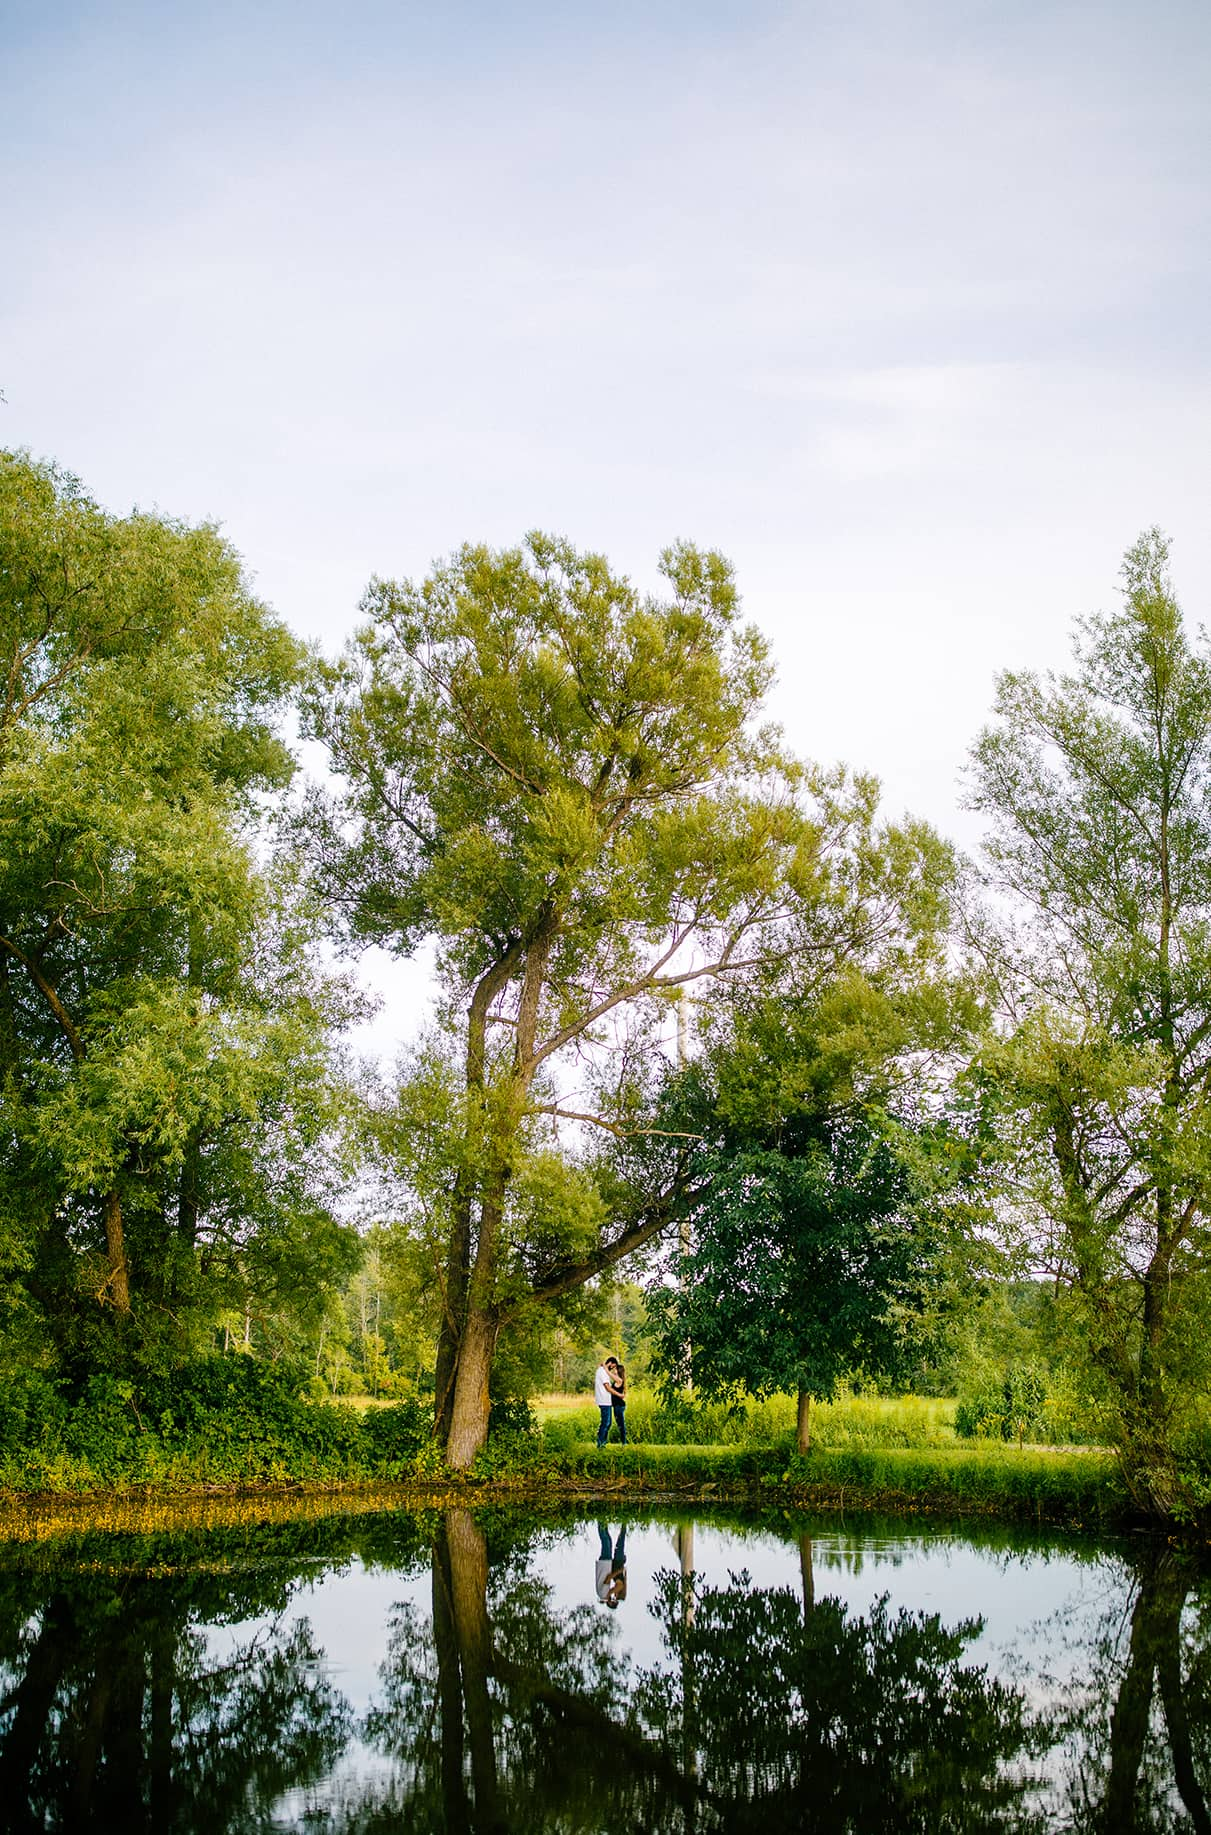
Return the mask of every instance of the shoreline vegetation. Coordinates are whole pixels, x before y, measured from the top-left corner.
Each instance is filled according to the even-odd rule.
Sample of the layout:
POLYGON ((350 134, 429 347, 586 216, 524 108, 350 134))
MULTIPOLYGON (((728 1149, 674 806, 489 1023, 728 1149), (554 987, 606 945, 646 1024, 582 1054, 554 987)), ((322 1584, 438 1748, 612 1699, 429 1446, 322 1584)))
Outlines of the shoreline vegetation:
POLYGON ((81 1406, 69 1410, 29 1391, 23 1412, 7 1397, 7 1432, 0 1441, 0 1539, 23 1540, 71 1528, 197 1525, 199 1520, 302 1519, 347 1511, 418 1510, 457 1503, 555 1508, 602 1499, 799 1511, 885 1513, 930 1520, 972 1518, 1073 1529, 1118 1529, 1142 1525, 1114 1453, 1104 1447, 956 1438, 953 1401, 847 1395, 816 1410, 817 1444, 801 1456, 784 1419, 795 1398, 776 1397, 730 1414, 683 1399, 679 1414, 637 1394, 632 1444, 595 1447, 595 1411, 580 1397, 545 1397, 535 1409, 514 1403, 469 1473, 450 1472, 433 1442, 428 1409, 419 1401, 360 1408, 307 1401, 249 1358, 213 1362, 203 1389, 178 1382, 169 1393, 135 1395, 129 1385, 95 1378, 81 1406), (716 1430, 710 1442, 684 1437, 705 1425, 716 1430))
POLYGON ((825 1449, 803 1456, 722 1447, 605 1449, 545 1464, 542 1470, 379 1479, 269 1479, 206 1483, 133 1483, 83 1491, 0 1491, 0 1541, 33 1540, 68 1529, 113 1530, 156 1527, 210 1527, 255 1516, 266 1521, 320 1518, 332 1514, 443 1508, 455 1503, 554 1505, 631 1497, 644 1506, 662 1502, 690 1505, 742 1504, 764 1508, 954 1520, 975 1517, 1072 1529, 1158 1528, 1135 1513, 1112 1454, 1088 1449, 998 1449, 838 1452, 825 1449))

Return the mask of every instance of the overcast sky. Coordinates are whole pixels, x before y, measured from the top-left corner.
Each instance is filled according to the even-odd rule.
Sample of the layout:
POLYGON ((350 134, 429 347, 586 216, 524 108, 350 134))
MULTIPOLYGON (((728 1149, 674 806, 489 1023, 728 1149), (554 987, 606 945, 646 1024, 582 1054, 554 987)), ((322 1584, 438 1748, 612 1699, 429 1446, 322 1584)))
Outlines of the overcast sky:
POLYGON ((1121 553, 1147 524, 1171 533, 1178 590, 1193 620, 1211 619, 1210 8, 1202 0, 769 4, 764 0, 447 4, 88 4, 9 0, 0 9, 5 184, 0 212, 0 441, 60 459, 111 509, 141 505, 222 523, 273 606, 303 634, 338 648, 369 575, 416 575, 465 538, 506 544, 536 525, 600 550, 644 584, 673 537, 719 547, 735 561, 748 615, 770 636, 781 675, 773 707, 800 753, 877 770, 891 810, 912 809, 969 843, 956 777, 1001 667, 1062 662, 1073 616, 1112 603, 1121 553))

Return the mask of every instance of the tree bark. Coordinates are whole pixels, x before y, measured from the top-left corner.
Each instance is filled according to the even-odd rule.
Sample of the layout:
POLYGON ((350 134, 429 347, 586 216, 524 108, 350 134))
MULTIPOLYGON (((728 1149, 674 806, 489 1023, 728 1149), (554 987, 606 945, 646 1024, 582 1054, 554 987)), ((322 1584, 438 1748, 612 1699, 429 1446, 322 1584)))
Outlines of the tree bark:
POLYGON ((797 1408, 797 1425, 796 1432, 797 1450, 800 1455, 806 1455, 810 1449, 810 1392, 801 1387, 798 1391, 797 1408))
POLYGON ((451 1426, 447 1444, 447 1461, 454 1470, 466 1470, 487 1442, 490 1407, 490 1378, 492 1361, 499 1329, 498 1322, 489 1308, 481 1304, 469 1306, 459 1351, 451 1426))
MULTIPOLYGON (((434 1438, 448 1444, 453 1424, 455 1390, 472 1264, 472 1225, 473 1189, 471 1172, 465 1165, 457 1174, 452 1200, 452 1219, 443 1276, 443 1306, 439 1330, 435 1375, 434 1438)), ((477 983, 469 1008, 465 1073, 468 1128, 479 1125, 472 1112, 483 1090, 486 1064, 486 1028, 490 1006, 505 987, 521 956, 521 942, 514 939, 477 983)))
POLYGON ((124 1244, 124 1234, 121 1201, 117 1190, 113 1189, 104 1196, 103 1208, 109 1271, 105 1289, 113 1306, 118 1313, 126 1315, 130 1314, 130 1292, 124 1244))

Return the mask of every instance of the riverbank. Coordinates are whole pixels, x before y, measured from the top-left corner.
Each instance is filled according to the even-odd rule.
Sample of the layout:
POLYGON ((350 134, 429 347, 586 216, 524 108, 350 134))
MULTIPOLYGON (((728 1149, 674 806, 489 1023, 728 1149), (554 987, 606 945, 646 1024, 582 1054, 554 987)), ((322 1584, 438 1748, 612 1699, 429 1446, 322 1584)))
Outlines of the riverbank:
POLYGON ((671 1501, 683 1506, 723 1503, 835 1513, 870 1511, 926 1518, 977 1517, 1068 1528, 1130 1527, 1136 1520, 1112 1456, 1095 1451, 989 1446, 959 1449, 818 1450, 801 1459, 770 1448, 668 1446, 612 1447, 533 1460, 489 1475, 413 1474, 387 1480, 256 1480, 218 1484, 115 1484, 103 1490, 0 1492, 0 1539, 25 1540, 76 1528, 165 1527, 185 1516, 194 1527, 246 1521, 305 1520, 330 1514, 421 1510, 461 1503, 544 1507, 601 1501, 616 1511, 622 1500, 671 1501))

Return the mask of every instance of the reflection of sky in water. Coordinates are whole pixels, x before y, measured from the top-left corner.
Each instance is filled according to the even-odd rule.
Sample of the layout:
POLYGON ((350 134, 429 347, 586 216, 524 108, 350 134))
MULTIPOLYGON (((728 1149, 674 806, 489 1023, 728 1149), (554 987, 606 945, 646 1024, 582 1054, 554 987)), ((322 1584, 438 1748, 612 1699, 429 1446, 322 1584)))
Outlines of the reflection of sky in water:
MULTIPOLYGON (((816 1598, 838 1597, 859 1617, 886 1593, 893 1609, 939 1615, 947 1628, 964 1619, 983 1618, 983 1632, 968 1648, 967 1662, 983 1664, 1038 1696, 1083 1674, 1088 1661, 1082 1634, 1113 1596, 1125 1599, 1126 1573, 1110 1548, 1095 1561, 1079 1559, 1061 1547, 1023 1553, 980 1547, 953 1536, 859 1537, 827 1529, 812 1538, 816 1598)), ((322 1573, 295 1593, 285 1619, 307 1618, 326 1657, 325 1671, 360 1716, 377 1696, 395 1606, 410 1601, 427 1617, 433 1588, 428 1568, 412 1574, 366 1567, 356 1562, 322 1573)), ((668 1661, 660 1629, 649 1610, 658 1571, 679 1569, 674 1527, 650 1522, 633 1524, 627 1532, 627 1599, 613 1612, 596 1603, 594 1581, 599 1542, 595 1518, 540 1542, 523 1560, 551 1588, 551 1607, 559 1614, 587 1604, 610 1621, 611 1639, 621 1659, 646 1667, 668 1661)), ((755 1586, 802 1589, 798 1540, 698 1523, 693 1531, 694 1565, 700 1584, 723 1586, 729 1574, 747 1570, 755 1586)), ((247 1629, 211 1631, 210 1646, 217 1653, 247 1629)), ((493 1597, 508 1586, 508 1575, 494 1564, 489 1584, 493 1597)))
MULTIPOLYGON (((948 1629, 968 1619, 983 1619, 983 1630, 964 1652, 964 1666, 980 1666, 1023 1691, 1038 1708, 1079 1692, 1089 1673, 1090 1643, 1110 1609, 1125 1622, 1130 1616, 1131 1576, 1112 1543, 1102 1544, 1096 1558, 1059 1544, 1023 1551, 984 1547, 945 1533, 893 1536, 845 1532, 833 1523, 811 1537, 815 1597, 841 1599, 854 1617, 864 1617, 885 1593, 892 1612, 937 1614, 948 1629)), ((671 1663, 659 1625, 651 1610, 658 1572, 679 1570, 677 1531, 672 1524, 633 1523, 627 1531, 627 1598, 612 1612, 596 1601, 597 1518, 566 1529, 542 1532, 517 1561, 517 1573, 538 1576, 550 1589, 550 1608, 559 1616, 584 1607, 607 1624, 622 1675, 671 1663)), ((366 1567, 356 1559, 304 1583, 292 1597, 284 1622, 307 1618, 324 1656, 324 1672, 360 1717, 383 1697, 382 1671, 396 1607, 410 1602, 427 1622, 433 1605, 430 1567, 409 1573, 366 1567)), ((729 1575, 745 1571, 758 1588, 784 1587, 802 1593, 798 1537, 699 1522, 693 1529, 693 1564, 700 1585, 725 1586, 729 1575)), ((293 1826, 356 1797, 358 1783, 389 1783, 394 1762, 355 1741, 320 1786, 288 1793, 275 1808, 276 1826, 293 1826)), ((1062 1747, 1033 1765, 1035 1778, 1061 1783, 1066 1763, 1062 1747)), ((489 1606, 507 1593, 511 1574, 497 1561, 489 1574, 489 1606)), ((249 1627, 211 1630, 209 1644, 216 1654, 249 1627)), ((611 1536, 618 1534, 619 1518, 609 1518, 611 1536)))

